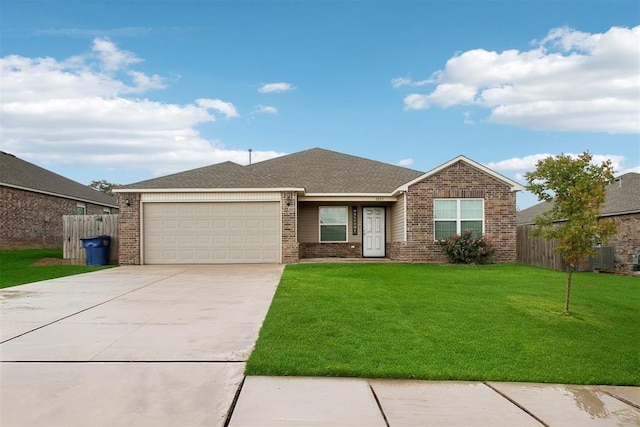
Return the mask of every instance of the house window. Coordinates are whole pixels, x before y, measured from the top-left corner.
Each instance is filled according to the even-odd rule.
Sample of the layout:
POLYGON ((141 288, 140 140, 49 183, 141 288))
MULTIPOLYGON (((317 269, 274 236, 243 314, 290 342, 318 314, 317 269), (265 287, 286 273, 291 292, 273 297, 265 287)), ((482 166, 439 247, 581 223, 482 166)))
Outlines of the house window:
POLYGON ((439 240, 444 239, 454 234, 460 234, 462 231, 470 229, 474 230, 474 234, 478 236, 482 235, 484 228, 484 199, 436 199, 434 202, 434 234, 435 240, 439 240))
POLYGON ((110 208, 103 207, 102 213, 106 215, 112 214, 111 213, 111 212, 110 208))
POLYGON ((347 242, 348 216, 348 211, 346 206, 344 207, 320 207, 319 210, 320 236, 320 242, 347 242))
POLYGON ((81 203, 78 203, 76 206, 76 215, 85 215, 86 213, 86 209, 85 204, 81 203))

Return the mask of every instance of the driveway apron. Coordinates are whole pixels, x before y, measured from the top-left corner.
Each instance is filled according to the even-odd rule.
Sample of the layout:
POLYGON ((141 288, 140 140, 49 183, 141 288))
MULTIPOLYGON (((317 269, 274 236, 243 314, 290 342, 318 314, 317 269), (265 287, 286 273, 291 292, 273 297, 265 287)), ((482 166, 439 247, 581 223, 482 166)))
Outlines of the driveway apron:
POLYGON ((99 426, 222 425, 243 377, 245 363, 254 345, 283 270, 282 264, 252 265, 158 266, 126 266, 0 290, 1 311, 0 346, 0 425, 5 426, 99 426))

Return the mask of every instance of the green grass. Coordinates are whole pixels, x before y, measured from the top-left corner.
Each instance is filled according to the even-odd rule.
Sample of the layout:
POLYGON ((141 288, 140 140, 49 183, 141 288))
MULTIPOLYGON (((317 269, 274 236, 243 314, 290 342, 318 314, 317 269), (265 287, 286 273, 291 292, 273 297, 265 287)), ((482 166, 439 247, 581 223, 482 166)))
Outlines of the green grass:
POLYGON ((573 276, 571 316, 562 315, 566 277, 565 273, 516 265, 466 266, 455 265, 381 264, 304 264, 287 266, 246 369, 248 375, 341 376, 376 378, 407 378, 441 380, 469 380, 524 381, 554 383, 640 385, 640 278, 576 272, 573 276))
POLYGON ((0 250, 0 288, 4 288, 44 280, 67 276, 94 271, 111 267, 109 266, 64 265, 34 266, 32 264, 44 258, 62 258, 62 249, 26 249, 24 250, 0 250))

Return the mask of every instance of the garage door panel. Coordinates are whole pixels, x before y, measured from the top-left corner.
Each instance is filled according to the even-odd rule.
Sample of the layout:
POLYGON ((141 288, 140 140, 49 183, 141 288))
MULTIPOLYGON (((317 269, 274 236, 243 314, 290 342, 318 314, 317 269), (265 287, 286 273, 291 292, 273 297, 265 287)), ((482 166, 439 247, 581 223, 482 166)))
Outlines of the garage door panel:
POLYGON ((229 203, 144 203, 144 262, 150 264, 191 263, 251 263, 280 262, 280 208, 278 202, 244 202, 229 203))

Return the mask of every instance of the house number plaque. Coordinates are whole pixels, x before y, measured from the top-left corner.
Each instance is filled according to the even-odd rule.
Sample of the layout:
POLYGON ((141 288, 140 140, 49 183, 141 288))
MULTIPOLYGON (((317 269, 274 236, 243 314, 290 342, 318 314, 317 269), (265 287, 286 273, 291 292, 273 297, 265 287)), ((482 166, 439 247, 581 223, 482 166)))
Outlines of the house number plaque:
POLYGON ((357 212, 357 208, 356 206, 352 206, 352 233, 353 235, 357 235, 358 233, 358 223, 357 212))

